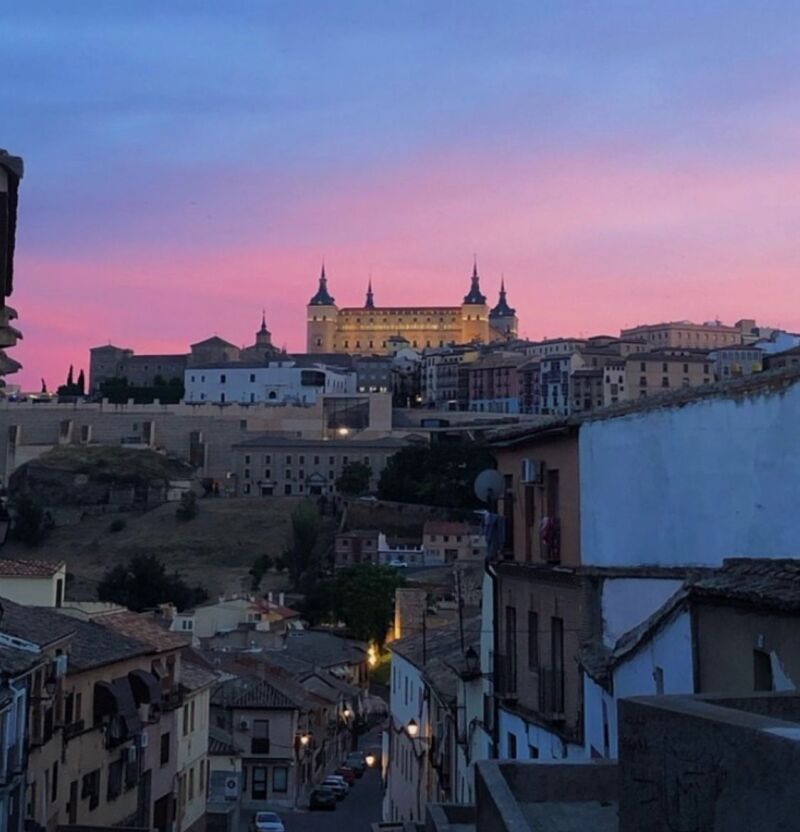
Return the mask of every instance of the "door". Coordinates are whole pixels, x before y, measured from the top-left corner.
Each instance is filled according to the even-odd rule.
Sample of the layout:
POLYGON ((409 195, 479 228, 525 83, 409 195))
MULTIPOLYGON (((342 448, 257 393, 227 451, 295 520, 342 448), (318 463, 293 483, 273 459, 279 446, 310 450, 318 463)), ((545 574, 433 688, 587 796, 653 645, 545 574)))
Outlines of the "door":
POLYGON ((253 800, 266 800, 267 796, 267 767, 254 767, 252 771, 251 788, 251 795, 253 800))
POLYGON ((78 796, 78 781, 76 780, 70 783, 69 792, 68 815, 68 821, 69 825, 75 825, 77 822, 78 796))

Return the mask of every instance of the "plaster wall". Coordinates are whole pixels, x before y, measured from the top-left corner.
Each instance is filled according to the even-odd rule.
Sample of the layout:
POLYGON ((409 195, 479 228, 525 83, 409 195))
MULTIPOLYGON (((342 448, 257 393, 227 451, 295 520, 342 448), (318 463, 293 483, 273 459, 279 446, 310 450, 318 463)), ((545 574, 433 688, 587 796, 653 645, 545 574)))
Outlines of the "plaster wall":
POLYGON ((580 760, 584 757, 583 747, 576 743, 566 742, 553 732, 500 707, 498 711, 499 745, 498 759, 535 760, 546 763, 556 760, 580 760), (516 739, 516 756, 512 756, 509 736, 516 739))
POLYGON ((800 383, 795 382, 783 389, 735 399, 722 397, 693 402, 680 408, 663 408, 612 419, 589 421, 581 426, 579 449, 581 480, 581 562, 592 565, 673 564, 719 565, 726 556, 797 556, 800 533, 800 516, 796 509, 800 495, 800 436, 796 430, 800 407, 800 383))
POLYGON ((603 623, 603 640, 606 646, 612 647, 620 637, 646 619, 664 604, 682 586, 682 581, 677 579, 649 578, 606 578, 603 583, 601 595, 601 607, 603 623))
POLYGON ((6 598, 16 603, 25 605, 56 607, 57 581, 61 580, 62 600, 65 587, 65 567, 51 576, 35 578, 9 577, 0 577, 0 597, 6 598))

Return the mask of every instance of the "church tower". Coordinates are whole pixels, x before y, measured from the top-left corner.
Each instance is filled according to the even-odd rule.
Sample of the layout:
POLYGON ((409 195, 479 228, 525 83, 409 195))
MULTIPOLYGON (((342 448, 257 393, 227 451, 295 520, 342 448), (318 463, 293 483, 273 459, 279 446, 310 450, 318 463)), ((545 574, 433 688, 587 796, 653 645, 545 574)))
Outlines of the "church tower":
POLYGON ((489 312, 489 321, 492 332, 490 334, 493 339, 504 339, 508 340, 516 337, 518 332, 518 321, 515 309, 508 305, 504 282, 501 278, 501 283, 498 304, 489 312))
POLYGON ((466 343, 477 341, 488 344, 489 338, 489 324, 488 315, 489 311, 486 301, 486 297, 481 292, 476 259, 474 262, 470 290, 464 298, 461 308, 462 335, 461 342, 466 343))
POLYGON ((317 292, 310 300, 307 306, 307 353, 329 353, 335 351, 335 339, 338 323, 338 311, 334 299, 328 292, 325 267, 323 262, 317 292))

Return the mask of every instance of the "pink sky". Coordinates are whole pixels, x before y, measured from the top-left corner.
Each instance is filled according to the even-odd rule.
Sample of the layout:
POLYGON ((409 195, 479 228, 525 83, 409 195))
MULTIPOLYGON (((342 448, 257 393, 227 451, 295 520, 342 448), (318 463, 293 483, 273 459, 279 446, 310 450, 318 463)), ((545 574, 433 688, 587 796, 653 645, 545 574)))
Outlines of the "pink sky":
MULTIPOLYGON (((69 364, 88 368, 88 348, 110 341, 140 351, 186 351, 188 344, 215 333, 239 344, 250 343, 264 306, 274 342, 296 352, 305 349, 304 307, 315 288, 321 257, 326 259, 330 288, 340 305, 360 305, 370 273, 378 304, 456 303, 467 290, 473 250, 477 253, 483 289, 493 303, 502 272, 526 337, 618 332, 621 327, 657 320, 754 317, 761 322, 800 330, 797 227, 784 218, 798 215, 800 169, 772 168, 767 162, 730 172, 710 163, 660 166, 610 150, 604 154, 554 154, 539 159, 435 155, 417 158, 389 174, 322 180, 312 194, 281 184, 285 198, 281 211, 259 218, 260 205, 251 200, 246 229, 228 243, 206 236, 207 223, 200 222, 192 245, 191 217, 173 217, 179 243, 169 244, 169 217, 161 241, 134 247, 112 237, 83 252, 79 246, 41 256, 26 249, 24 231, 19 246, 16 305, 25 339, 13 353, 25 366, 17 381, 34 388, 43 376, 51 387, 62 379, 69 364)), ((225 188, 251 194, 276 188, 256 171, 240 170, 225 188)), ((215 182, 202 195, 213 202, 215 182)))

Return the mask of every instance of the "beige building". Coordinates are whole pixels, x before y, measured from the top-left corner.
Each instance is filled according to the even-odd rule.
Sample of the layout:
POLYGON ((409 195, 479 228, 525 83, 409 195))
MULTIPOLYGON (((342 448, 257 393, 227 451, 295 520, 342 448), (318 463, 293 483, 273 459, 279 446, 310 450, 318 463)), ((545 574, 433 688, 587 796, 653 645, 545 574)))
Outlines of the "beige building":
POLYGON ((265 434, 256 438, 248 439, 233 446, 235 492, 237 496, 270 496, 274 495, 307 496, 332 495, 336 493, 336 480, 350 463, 365 463, 372 471, 370 490, 376 489, 380 474, 390 457, 405 445, 402 441, 394 438, 325 440, 299 439, 265 434))
POLYGON ((234 444, 264 431, 316 439, 331 438, 343 435, 381 437, 392 431, 391 394, 359 394, 351 396, 324 396, 311 406, 270 407, 266 405, 214 404, 176 405, 87 403, 69 404, 0 401, 0 481, 6 482, 17 467, 59 445, 101 444, 162 450, 187 460, 197 468, 200 476, 218 480, 222 494, 230 487, 229 474, 233 472, 231 448, 234 444))
POLYGON ((708 384, 713 381, 714 363, 707 353, 699 353, 686 350, 661 350, 647 353, 639 353, 628 357, 625 367, 625 389, 627 399, 667 392, 671 390, 708 384))
POLYGON ((338 307, 329 291, 324 265, 320 276, 318 290, 307 305, 307 352, 312 353, 388 354, 392 337, 403 336, 413 350, 474 342, 488 343, 495 340, 504 340, 516 336, 517 322, 515 311, 507 304, 505 288, 501 285, 498 304, 491 309, 480 289, 480 281, 476 264, 473 270, 470 289, 460 305, 441 307, 418 305, 403 307, 380 307, 375 305, 371 282, 368 288, 364 307, 338 307))
POLYGON ((462 522, 435 520, 427 520, 423 528, 423 539, 424 561, 425 565, 445 564, 468 560, 483 560, 486 556, 486 542, 481 530, 462 522))
POLYGON ((714 373, 716 380, 721 381, 761 372, 763 367, 764 352, 755 346, 742 344, 734 346, 717 349, 710 352, 708 357, 714 362, 714 373))
POLYGON ((62 607, 66 577, 66 563, 36 560, 18 560, 0 559, 0 598, 7 598, 18 604, 51 607, 62 607))
POLYGON ((647 325, 643 325, 621 330, 622 339, 643 339, 656 348, 676 348, 706 350, 741 344, 755 326, 755 321, 747 319, 738 321, 732 326, 715 321, 699 324, 688 321, 669 322, 647 325))

